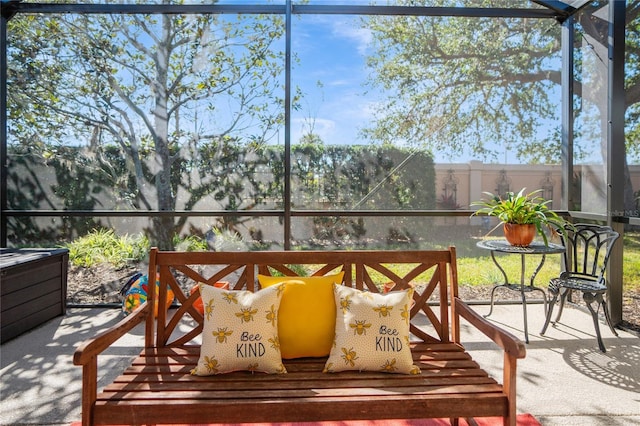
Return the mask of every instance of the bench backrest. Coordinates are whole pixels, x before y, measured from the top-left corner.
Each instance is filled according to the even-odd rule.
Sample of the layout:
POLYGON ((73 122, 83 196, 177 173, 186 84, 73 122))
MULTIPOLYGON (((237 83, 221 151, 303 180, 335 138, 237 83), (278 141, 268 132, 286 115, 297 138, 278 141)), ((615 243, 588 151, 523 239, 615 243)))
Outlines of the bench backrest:
MULTIPOLYGON (((456 305, 451 302, 458 292, 455 247, 444 250, 418 251, 273 251, 247 252, 180 252, 151 250, 149 262, 149 277, 159 274, 158 292, 153 285, 148 286, 150 312, 156 311, 156 306, 166 306, 169 288, 180 307, 167 311, 157 308, 157 318, 148 314, 146 328, 146 347, 182 346, 189 343, 201 333, 203 325, 203 316, 192 306, 199 296, 199 291, 190 295, 188 290, 199 282, 211 284, 227 280, 230 289, 258 291, 257 274, 297 276, 302 267, 307 275, 325 275, 344 271, 344 285, 374 292, 382 292, 385 286, 398 290, 414 287, 414 305, 411 310, 411 332, 414 337, 425 342, 445 342, 456 341, 459 331, 450 327, 450 306, 456 305)), ((454 319, 453 325, 456 329, 458 322, 454 319)))

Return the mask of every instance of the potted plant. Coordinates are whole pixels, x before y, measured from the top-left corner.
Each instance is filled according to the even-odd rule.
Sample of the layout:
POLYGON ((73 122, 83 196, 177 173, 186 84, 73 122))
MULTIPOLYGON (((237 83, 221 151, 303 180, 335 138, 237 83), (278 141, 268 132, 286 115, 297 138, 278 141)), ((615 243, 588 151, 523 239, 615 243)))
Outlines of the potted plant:
POLYGON ((506 240, 513 245, 525 247, 529 246, 537 233, 543 238, 545 245, 549 244, 544 228, 549 229, 552 234, 558 231, 564 233, 564 227, 568 222, 553 211, 549 209, 547 205, 552 200, 546 200, 539 195, 541 189, 525 194, 525 187, 517 193, 507 192, 505 199, 489 192, 482 192, 490 198, 472 202, 471 206, 481 207, 471 215, 485 215, 496 217, 502 222, 506 240))

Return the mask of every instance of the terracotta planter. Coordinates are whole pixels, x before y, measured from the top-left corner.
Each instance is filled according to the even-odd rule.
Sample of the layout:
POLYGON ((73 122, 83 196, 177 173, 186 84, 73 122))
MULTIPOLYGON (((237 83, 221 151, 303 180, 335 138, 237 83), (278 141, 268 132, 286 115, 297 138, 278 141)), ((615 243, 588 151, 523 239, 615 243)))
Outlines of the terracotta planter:
POLYGON ((504 233, 506 239, 511 245, 515 246, 524 247, 528 247, 531 243, 535 237, 536 233, 536 228, 534 224, 515 224, 505 223, 503 227, 504 233))

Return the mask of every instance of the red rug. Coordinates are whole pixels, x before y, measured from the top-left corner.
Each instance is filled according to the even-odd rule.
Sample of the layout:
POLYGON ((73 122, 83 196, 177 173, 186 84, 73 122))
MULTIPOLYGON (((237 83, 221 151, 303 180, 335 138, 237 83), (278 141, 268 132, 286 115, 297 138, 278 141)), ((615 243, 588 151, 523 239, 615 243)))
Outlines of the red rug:
MULTIPOLYGON (((382 420, 360 421, 335 421, 313 422, 277 423, 258 423, 222 424, 205 424, 175 425, 176 426, 277 426, 450 426, 449 420, 443 419, 419 419, 417 420, 382 420)), ((542 426, 531 414, 522 414, 517 416, 517 426, 542 426)), ((476 418, 477 426, 502 426, 502 418, 495 417, 489 418, 476 418)), ((468 426, 467 421, 461 420, 459 426, 468 426)), ((70 426, 81 426, 81 422, 74 422, 70 426)))

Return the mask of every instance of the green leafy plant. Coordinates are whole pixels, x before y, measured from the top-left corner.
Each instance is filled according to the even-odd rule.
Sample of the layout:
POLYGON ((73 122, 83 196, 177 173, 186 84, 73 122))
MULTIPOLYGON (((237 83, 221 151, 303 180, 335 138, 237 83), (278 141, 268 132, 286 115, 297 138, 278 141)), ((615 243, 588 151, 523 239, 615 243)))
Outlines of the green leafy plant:
POLYGON ((140 261, 145 257, 149 249, 149 241, 145 236, 141 235, 134 237, 128 235, 120 236, 116 235, 112 229, 96 229, 91 231, 87 234, 65 245, 69 252, 69 258, 71 263, 76 266, 91 267, 100 263, 108 263, 118 267, 123 267, 127 262, 134 261, 140 261))
POLYGON ((247 251, 248 247, 243 238, 238 232, 228 229, 222 229, 213 227, 212 230, 213 236, 212 247, 214 251, 247 251))
POLYGON ((472 202, 471 206, 481 207, 471 215, 484 215, 496 217, 503 223, 526 225, 531 224, 535 225, 537 233, 543 238, 545 245, 548 245, 548 239, 545 232, 545 228, 549 229, 552 233, 558 232, 565 233, 564 227, 568 222, 553 211, 547 207, 551 200, 546 200, 539 195, 543 190, 539 189, 525 194, 525 188, 522 188, 517 194, 513 192, 508 192, 504 198, 489 192, 482 192, 490 198, 472 202))
POLYGON ((181 251, 186 251, 190 252, 195 251, 206 251, 209 249, 207 241, 203 238, 195 235, 189 235, 182 237, 176 234, 173 238, 173 245, 176 250, 181 251))

